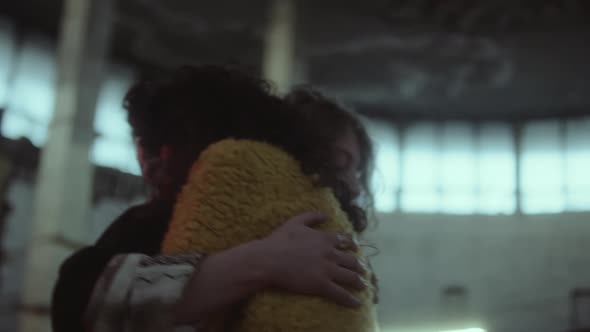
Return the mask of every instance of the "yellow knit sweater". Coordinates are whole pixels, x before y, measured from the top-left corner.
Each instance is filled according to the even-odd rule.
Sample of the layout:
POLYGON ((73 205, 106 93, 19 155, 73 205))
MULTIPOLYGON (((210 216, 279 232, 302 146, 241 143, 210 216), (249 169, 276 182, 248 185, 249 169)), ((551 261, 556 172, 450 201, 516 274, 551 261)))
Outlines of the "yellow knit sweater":
MULTIPOLYGON (((322 211, 330 217, 330 221, 320 227, 326 231, 343 231, 353 234, 352 227, 330 189, 314 186, 311 179, 303 174, 297 161, 283 151, 268 144, 253 141, 228 139, 214 144, 204 151, 190 173, 187 183, 178 198, 168 232, 163 243, 162 249, 164 254, 176 254, 196 251, 213 253, 267 236, 282 223, 290 218, 307 211, 322 211)), ((377 327, 373 300, 374 288, 357 293, 364 303, 360 309, 348 309, 316 297, 304 296, 272 291, 265 291, 253 297, 242 309, 232 331, 247 332, 336 332, 362 332, 375 331, 377 327)))

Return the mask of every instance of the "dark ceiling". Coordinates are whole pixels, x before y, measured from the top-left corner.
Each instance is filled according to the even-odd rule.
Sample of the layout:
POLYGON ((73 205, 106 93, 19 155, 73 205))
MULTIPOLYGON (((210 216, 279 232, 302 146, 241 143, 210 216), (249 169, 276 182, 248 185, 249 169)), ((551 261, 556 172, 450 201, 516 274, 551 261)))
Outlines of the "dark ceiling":
MULTIPOLYGON (((363 112, 381 116, 402 116, 410 118, 476 118, 497 119, 590 114, 590 12, 590 0, 529 0, 511 1, 455 0, 437 1, 433 0, 409 1, 297 0, 297 48, 299 68, 304 68, 306 81, 355 106, 363 112)), ((119 0, 114 43, 112 54, 118 61, 135 65, 145 74, 154 73, 185 63, 241 63, 260 71, 269 0, 235 0, 200 1, 188 0, 119 0)), ((36 30, 55 37, 58 30, 61 0, 21 0, 17 2, 2 1, 0 15, 14 19, 23 31, 36 30)))

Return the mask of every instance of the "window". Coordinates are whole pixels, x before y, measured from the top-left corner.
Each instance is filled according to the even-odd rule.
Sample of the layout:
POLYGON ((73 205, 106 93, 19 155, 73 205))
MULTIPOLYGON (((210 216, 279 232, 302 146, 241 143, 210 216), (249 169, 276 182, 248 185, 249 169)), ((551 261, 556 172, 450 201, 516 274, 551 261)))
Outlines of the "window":
POLYGON ((514 213, 516 209, 516 157, 511 126, 507 124, 497 123, 489 123, 480 126, 476 149, 478 158, 477 163, 477 177, 476 181, 477 193, 479 196, 476 211, 485 214, 492 214, 496 213, 509 214, 514 213))
POLYGON ((565 197, 565 209, 575 211, 588 210, 590 206, 590 118, 582 119, 570 120, 566 122, 565 153, 564 167, 565 197))
POLYGON ((520 185, 522 196, 522 208, 524 213, 553 213, 563 211, 565 206, 564 185, 564 150, 560 133, 560 122, 556 121, 534 122, 525 126, 522 140, 521 173, 520 185))
POLYGON ((505 123, 490 123, 478 124, 463 122, 418 123, 408 126, 402 133, 401 146, 398 138, 400 129, 396 127, 372 125, 368 127, 377 143, 376 153, 377 175, 373 178, 386 180, 374 180, 376 207, 378 211, 387 212, 397 211, 413 213, 484 214, 515 214, 519 201, 523 213, 532 214, 590 210, 590 118, 583 119, 531 122, 524 126, 520 143, 522 153, 516 155, 514 130, 512 125, 505 123))
MULTIPOLYGON (((6 110, 2 123, 2 134, 7 137, 15 139, 22 137, 27 137, 37 146, 43 145, 47 138, 48 125, 54 108, 56 70, 55 65, 55 55, 50 43, 45 38, 33 37, 25 40, 18 51, 14 52, 15 56, 12 63, 3 64, 8 66, 13 72, 8 75, 12 76, 5 89, 5 104, 6 110)), ((3 50, 0 53, 12 53, 10 44, 0 45, 3 50)))
POLYGON ((93 146, 91 153, 91 158, 95 164, 108 167, 116 168, 129 173, 136 174, 140 173, 139 167, 135 157, 135 151, 134 144, 131 137, 131 129, 126 120, 126 113, 121 106, 126 92, 134 80, 134 76, 131 70, 116 66, 112 66, 108 73, 100 91, 97 103, 94 126, 98 135, 93 146))
POLYGON ((440 177, 441 199, 440 211, 445 213, 470 214, 475 212, 478 199, 476 192, 477 161, 476 154, 476 148, 474 137, 473 127, 467 123, 456 123, 443 123, 440 135, 440 177))
POLYGON ((426 122, 409 127, 405 133, 402 147, 401 160, 402 175, 401 182, 401 210, 405 212, 437 212, 440 207, 440 192, 438 192, 439 182, 439 151, 435 125, 426 122))
MULTIPOLYGON (((17 50, 15 46, 13 26, 8 22, 0 19, 0 107, 5 107, 1 130, 3 136, 14 139, 25 137, 31 140, 33 144, 40 147, 45 144, 54 107, 56 90, 56 57, 54 45, 44 38, 34 36, 26 38, 17 50)), ((135 159, 134 148, 125 114, 122 109, 122 101, 125 93, 134 78, 130 70, 117 66, 113 66, 108 70, 97 100, 95 123, 95 130, 98 135, 90 153, 92 161, 98 165, 116 168, 129 173, 139 174, 139 168, 135 159)))
POLYGON ((375 162, 375 171, 371 179, 371 188, 375 195, 375 206, 379 211, 386 212, 393 212, 397 207, 397 191, 399 187, 399 156, 399 143, 394 129, 387 124, 370 121, 366 121, 367 128, 374 144, 375 162))

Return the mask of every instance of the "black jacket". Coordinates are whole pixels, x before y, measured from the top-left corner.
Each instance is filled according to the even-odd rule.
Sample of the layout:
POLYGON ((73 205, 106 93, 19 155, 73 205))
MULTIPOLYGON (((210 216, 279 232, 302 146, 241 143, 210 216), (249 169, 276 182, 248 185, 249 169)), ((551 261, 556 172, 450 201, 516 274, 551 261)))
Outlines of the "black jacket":
POLYGON ((83 317, 95 284, 103 270, 111 259, 118 254, 131 253, 138 253, 151 256, 156 255, 160 252, 160 245, 166 232, 173 205, 165 201, 155 201, 130 208, 115 220, 94 245, 77 251, 62 264, 53 293, 51 311, 53 332, 84 332, 83 317))

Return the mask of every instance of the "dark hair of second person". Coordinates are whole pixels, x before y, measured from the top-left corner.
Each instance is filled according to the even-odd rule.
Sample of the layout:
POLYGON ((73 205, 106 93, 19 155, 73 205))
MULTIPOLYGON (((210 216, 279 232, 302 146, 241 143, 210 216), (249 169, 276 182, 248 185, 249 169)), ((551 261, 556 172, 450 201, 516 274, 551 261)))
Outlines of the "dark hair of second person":
POLYGON ((299 86, 285 97, 285 100, 301 114, 312 132, 317 133, 317 140, 331 143, 330 159, 333 161, 334 171, 325 175, 334 177, 330 179, 331 187, 338 186, 342 199, 356 202, 343 207, 349 216, 352 215, 357 224, 355 228, 364 230, 367 226, 368 220, 367 213, 371 208, 373 200, 369 184, 370 179, 373 168, 373 150, 371 140, 364 126, 357 115, 338 102, 307 86, 299 86), (355 140, 355 149, 358 149, 358 159, 355 166, 354 173, 347 176, 340 176, 339 172, 346 169, 351 160, 351 153, 346 150, 334 147, 333 143, 338 141, 348 134, 355 140), (348 179, 347 183, 342 183, 343 179, 348 179), (359 195, 361 199, 357 199, 359 195))

